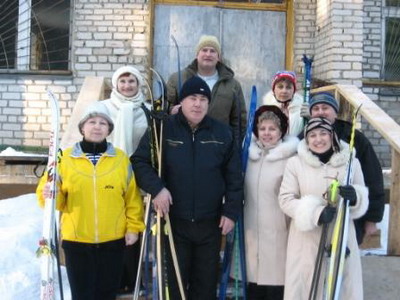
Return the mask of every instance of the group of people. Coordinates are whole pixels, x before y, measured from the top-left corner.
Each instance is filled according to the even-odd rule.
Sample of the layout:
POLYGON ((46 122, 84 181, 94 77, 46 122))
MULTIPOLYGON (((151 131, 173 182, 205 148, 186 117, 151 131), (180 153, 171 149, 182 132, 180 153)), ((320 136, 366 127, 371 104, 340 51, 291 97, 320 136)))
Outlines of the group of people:
MULTIPOLYGON (((307 299, 322 225, 332 222, 335 213, 324 196, 333 178, 342 183, 349 155, 350 124, 336 119, 340 104, 328 93, 315 94, 306 106, 296 91, 296 75, 289 71, 277 72, 272 81, 272 88, 255 114, 246 175, 241 173, 240 146, 246 127, 246 108, 242 90, 231 69, 223 63, 219 41, 215 36, 202 36, 196 48, 196 58, 189 66, 168 78, 167 89, 170 116, 163 122, 162 175, 160 179, 152 161, 151 132, 147 130, 149 105, 142 92, 143 78, 136 68, 128 66, 117 69, 112 78, 112 91, 110 99, 97 102, 87 110, 79 125, 83 140, 63 151, 57 172, 57 209, 62 212, 61 235, 69 281, 73 299, 114 299, 119 290, 131 291, 134 286, 138 261, 138 235, 144 230, 142 193, 150 193, 153 207, 162 215, 169 214, 184 288, 188 299, 215 299, 220 258, 221 236, 230 233, 243 209, 245 235, 248 290, 248 299, 307 299)), ((373 233, 383 214, 383 181, 379 162, 369 141, 357 130, 355 141, 355 154, 352 185, 341 184, 338 194, 350 200, 351 221, 348 244, 350 253, 346 260, 342 299, 363 299, 361 265, 357 242, 361 242, 364 235, 373 233)), ((170 299, 181 299, 172 263, 168 257, 167 265, 170 299)), ((40 206, 51 193, 45 175, 36 190, 40 206)))

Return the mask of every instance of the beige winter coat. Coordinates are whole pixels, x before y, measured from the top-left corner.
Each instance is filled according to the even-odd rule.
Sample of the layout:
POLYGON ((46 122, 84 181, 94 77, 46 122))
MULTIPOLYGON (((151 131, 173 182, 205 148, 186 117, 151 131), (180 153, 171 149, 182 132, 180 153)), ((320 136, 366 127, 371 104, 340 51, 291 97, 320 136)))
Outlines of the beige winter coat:
POLYGON ((283 285, 285 272, 287 238, 288 232, 288 219, 279 207, 278 199, 279 191, 282 180, 284 170, 287 160, 296 153, 297 145, 299 141, 296 137, 287 137, 279 144, 274 148, 267 150, 253 140, 249 149, 249 157, 245 181, 245 195, 244 220, 246 251, 247 277, 248 281, 260 285, 283 285))
MULTIPOLYGON (((279 202, 282 209, 291 219, 289 232, 285 284, 284 300, 303 300, 308 299, 322 226, 318 226, 318 219, 326 203, 322 196, 329 186, 333 178, 337 176, 342 183, 349 155, 348 144, 342 143, 343 150, 333 155, 327 164, 322 164, 308 149, 304 139, 298 145, 298 154, 288 161, 280 191, 279 202)), ((349 224, 348 247, 351 253, 346 259, 340 300, 358 300, 363 299, 362 272, 360 256, 355 233, 354 224, 351 220, 349 224)), ((350 208, 350 218, 355 219, 360 217, 366 212, 368 205, 368 192, 365 186, 361 168, 358 160, 354 158, 353 171, 353 184, 357 193, 357 202, 355 206, 350 208)), ((324 280, 321 276, 319 291, 322 292, 324 280)), ((325 274, 325 267, 320 274, 325 274)), ((321 294, 317 299, 322 299, 321 294)))

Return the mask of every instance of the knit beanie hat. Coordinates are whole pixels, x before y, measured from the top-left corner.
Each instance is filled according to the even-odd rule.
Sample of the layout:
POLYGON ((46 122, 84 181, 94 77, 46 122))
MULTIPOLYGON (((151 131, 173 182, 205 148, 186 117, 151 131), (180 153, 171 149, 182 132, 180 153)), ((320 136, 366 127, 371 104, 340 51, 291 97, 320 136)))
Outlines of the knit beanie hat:
POLYGON ((339 103, 333 96, 333 95, 327 92, 321 92, 312 95, 309 102, 309 109, 311 113, 311 110, 314 105, 323 103, 329 105, 338 113, 339 109, 339 103))
POLYGON ((105 119, 108 122, 109 126, 109 134, 113 131, 114 127, 114 123, 110 117, 106 107, 103 105, 99 105, 99 103, 96 103, 88 108, 83 117, 78 124, 79 131, 83 136, 83 134, 82 130, 85 123, 87 121, 91 118, 96 117, 101 117, 105 119))
POLYGON ((340 150, 340 145, 338 137, 331 122, 328 119, 320 117, 316 117, 318 118, 314 118, 310 119, 304 129, 304 137, 307 142, 307 135, 313 130, 317 128, 321 128, 326 130, 331 133, 332 137, 332 148, 334 152, 339 152, 340 150))
POLYGON ((128 73, 133 75, 137 78, 139 87, 143 86, 143 77, 139 70, 132 66, 124 66, 122 67, 121 67, 115 71, 112 77, 112 85, 113 89, 117 90, 117 82, 119 78, 122 74, 124 74, 128 73))
POLYGON ((215 49, 218 53, 219 57, 221 57, 221 47, 217 37, 210 35, 203 35, 199 40, 199 41, 196 47, 196 56, 202 48, 207 47, 211 47, 215 49))
POLYGON ((289 80, 293 84, 294 88, 294 92, 296 92, 296 81, 297 83, 296 75, 294 72, 285 70, 283 71, 278 71, 274 76, 272 82, 272 91, 274 91, 275 85, 280 81, 283 79, 289 80))
POLYGON ((208 99, 210 103, 211 99, 211 92, 207 84, 204 80, 197 76, 193 76, 184 83, 181 89, 179 96, 179 102, 180 102, 185 98, 188 96, 195 94, 200 94, 206 96, 208 99))
POLYGON ((271 119, 273 118, 269 118, 267 114, 271 113, 275 115, 279 121, 277 125, 280 129, 281 133, 281 138, 283 138, 287 132, 288 128, 288 117, 283 113, 279 107, 272 105, 263 105, 258 108, 255 113, 254 118, 253 127, 253 131, 254 135, 258 138, 258 125, 260 118, 260 116, 263 120, 265 116, 266 118, 264 119, 271 119))

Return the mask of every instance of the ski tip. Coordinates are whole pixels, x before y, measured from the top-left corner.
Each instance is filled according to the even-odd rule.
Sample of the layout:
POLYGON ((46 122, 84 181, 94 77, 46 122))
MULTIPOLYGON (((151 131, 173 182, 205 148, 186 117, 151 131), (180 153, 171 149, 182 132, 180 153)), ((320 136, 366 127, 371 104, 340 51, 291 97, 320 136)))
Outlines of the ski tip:
POLYGON ((253 85, 252 88, 252 96, 258 97, 257 96, 257 89, 255 85, 253 85))
POLYGON ((307 55, 305 54, 303 54, 302 61, 305 63, 312 63, 314 58, 314 56, 307 57, 307 55))
POLYGON ((178 45, 176 40, 173 34, 170 35, 172 36, 170 36, 176 46, 178 45))

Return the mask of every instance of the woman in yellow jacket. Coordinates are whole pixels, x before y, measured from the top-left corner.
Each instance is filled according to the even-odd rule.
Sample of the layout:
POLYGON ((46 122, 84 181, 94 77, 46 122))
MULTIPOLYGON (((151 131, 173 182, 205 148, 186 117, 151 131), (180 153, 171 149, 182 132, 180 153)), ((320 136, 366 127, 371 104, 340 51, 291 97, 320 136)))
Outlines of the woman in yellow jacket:
MULTIPOLYGON (((106 138, 113 130, 113 123, 107 112, 97 109, 86 114, 79 124, 79 129, 83 136, 83 140, 63 152, 58 167, 58 187, 56 208, 62 212, 61 227, 62 246, 64 250, 68 277, 70 283, 73 300, 86 299, 115 299, 118 290, 123 268, 123 256, 125 245, 133 245, 138 239, 138 233, 144 230, 142 201, 132 172, 132 168, 128 158, 123 151, 106 142, 106 138)), ((36 192, 40 206, 44 206, 44 198, 49 195, 49 186, 46 182, 46 176, 42 177, 36 192)))

